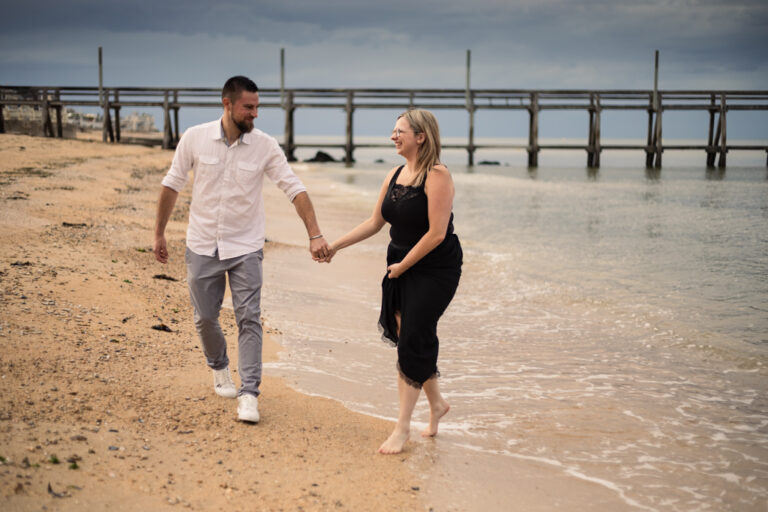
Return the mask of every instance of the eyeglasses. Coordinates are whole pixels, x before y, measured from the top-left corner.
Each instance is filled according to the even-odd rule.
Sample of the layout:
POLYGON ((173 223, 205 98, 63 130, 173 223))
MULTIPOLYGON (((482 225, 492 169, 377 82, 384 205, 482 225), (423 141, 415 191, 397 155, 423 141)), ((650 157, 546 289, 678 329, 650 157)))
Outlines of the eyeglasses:
POLYGON ((403 133, 412 133, 416 134, 421 133, 421 132, 414 130, 402 130, 398 128, 396 128, 396 129, 392 131, 392 136, 395 137, 399 138, 403 133))

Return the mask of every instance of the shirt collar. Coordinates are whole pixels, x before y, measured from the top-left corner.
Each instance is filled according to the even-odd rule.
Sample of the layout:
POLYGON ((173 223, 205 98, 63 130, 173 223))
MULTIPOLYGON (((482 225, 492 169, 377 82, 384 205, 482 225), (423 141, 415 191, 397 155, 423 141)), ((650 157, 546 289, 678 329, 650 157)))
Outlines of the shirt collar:
MULTIPOLYGON (((228 146, 230 145, 224 131, 223 124, 223 117, 219 119, 218 127, 218 131, 214 128, 211 132, 211 138, 214 140, 222 140, 228 146)), ((238 139, 239 143, 250 144, 250 139, 251 133, 241 133, 238 139)))

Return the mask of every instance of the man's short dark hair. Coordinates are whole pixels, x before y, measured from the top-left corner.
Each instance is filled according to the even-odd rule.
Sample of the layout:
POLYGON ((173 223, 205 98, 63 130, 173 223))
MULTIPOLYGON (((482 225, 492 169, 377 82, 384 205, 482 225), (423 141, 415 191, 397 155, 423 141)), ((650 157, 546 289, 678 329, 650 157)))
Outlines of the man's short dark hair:
POLYGON ((252 92, 258 92, 258 86, 251 80, 244 76, 234 76, 227 80, 222 90, 222 99, 226 97, 230 99, 231 102, 235 102, 243 91, 252 92))

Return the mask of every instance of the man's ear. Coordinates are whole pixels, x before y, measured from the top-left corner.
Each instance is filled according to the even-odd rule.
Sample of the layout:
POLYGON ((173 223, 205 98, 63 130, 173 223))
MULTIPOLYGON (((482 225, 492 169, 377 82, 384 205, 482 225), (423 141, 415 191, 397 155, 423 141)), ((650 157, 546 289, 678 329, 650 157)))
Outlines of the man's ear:
POLYGON ((230 98, 226 96, 225 95, 222 99, 222 104, 225 110, 230 110, 232 105, 231 102, 230 98))

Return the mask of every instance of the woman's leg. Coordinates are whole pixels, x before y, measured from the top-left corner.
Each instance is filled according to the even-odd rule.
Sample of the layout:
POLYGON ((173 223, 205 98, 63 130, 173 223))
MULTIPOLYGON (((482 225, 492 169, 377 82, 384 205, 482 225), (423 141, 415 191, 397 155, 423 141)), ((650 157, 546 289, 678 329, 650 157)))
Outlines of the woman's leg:
MULTIPOLYGON (((406 383, 398 373, 398 389, 400 409, 397 423, 391 435, 380 447, 378 451, 383 454, 393 454, 401 452, 409 436, 411 416, 419 396, 419 389, 411 386, 406 383)), ((397 335, 400 335, 401 315, 397 310, 394 315, 397 323, 397 335)))
POLYGON ((398 389, 400 406, 398 420, 394 429, 390 436, 380 447, 378 451, 383 454, 393 454, 400 453, 409 437, 411 416, 420 393, 420 389, 413 387, 406 383, 400 375, 398 375, 398 389))
POLYGON ((440 420, 450 409, 450 405, 445 401, 440 392, 437 377, 432 377, 423 384, 423 389, 430 405, 430 414, 429 425, 420 433, 424 437, 431 437, 436 435, 438 431, 438 425, 440 420))

